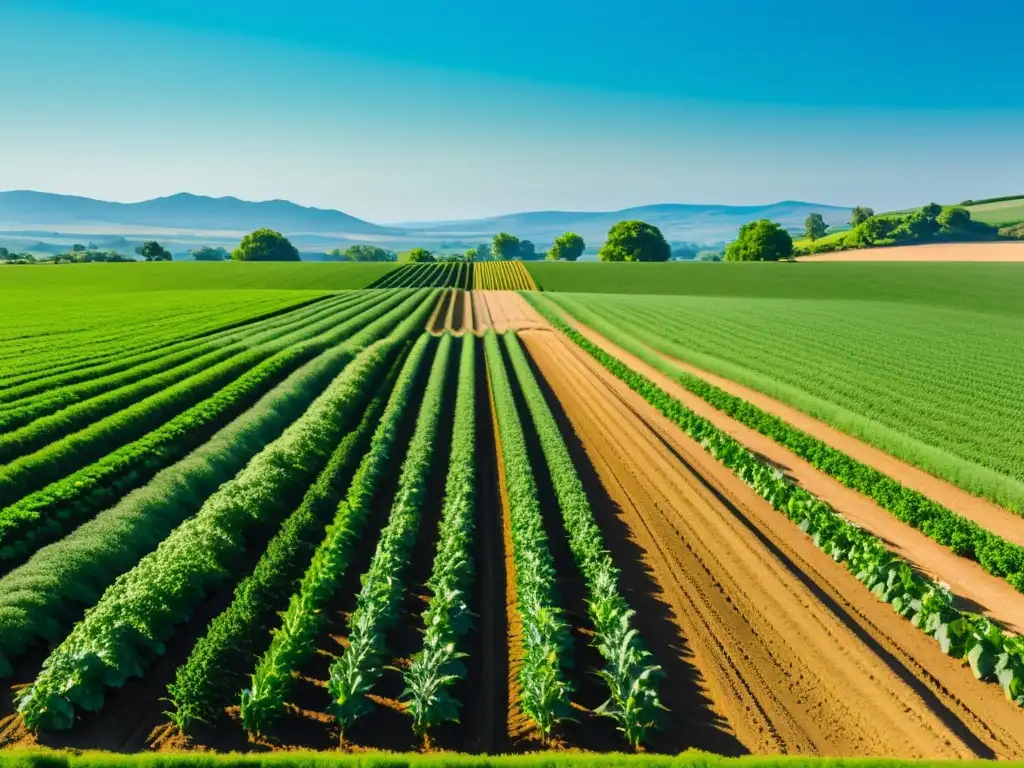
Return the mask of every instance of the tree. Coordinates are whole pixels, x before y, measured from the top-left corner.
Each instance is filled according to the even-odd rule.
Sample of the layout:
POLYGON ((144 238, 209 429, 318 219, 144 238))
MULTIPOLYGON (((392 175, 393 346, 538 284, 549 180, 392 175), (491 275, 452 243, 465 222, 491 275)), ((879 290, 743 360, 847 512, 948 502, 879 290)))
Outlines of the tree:
MULTIPOLYGON (((71 252, 76 253, 80 253, 86 251, 86 246, 79 244, 73 244, 71 247, 71 252)), ((141 252, 137 247, 136 252, 141 254, 141 252)))
POLYGON ((244 261, 300 261, 300 256, 298 251, 285 236, 278 232, 270 229, 265 228, 256 230, 243 237, 239 245, 231 254, 232 259, 244 261))
POLYGON ((926 218, 935 219, 942 213, 942 206, 933 202, 922 207, 921 212, 926 218))
POLYGON ((577 261, 586 248, 584 239, 576 233, 572 232, 565 232, 554 240, 553 244, 548 253, 547 259, 571 261, 577 261))
POLYGON ((230 254, 225 248, 219 247, 214 247, 204 246, 200 248, 189 250, 195 261, 221 261, 230 259, 230 254))
MULTIPOLYGON (((147 261, 171 261, 172 257, 171 253, 156 241, 146 241, 140 246, 136 247, 135 252, 140 255, 147 261)), ((85 250, 84 248, 77 246, 73 246, 72 251, 85 250)))
POLYGON ((610 228, 606 241, 598 255, 601 261, 639 262, 668 261, 671 255, 671 248, 658 228, 648 223, 636 220, 630 220, 617 223, 610 228))
POLYGON ((860 206, 856 206, 852 211, 850 223, 855 227, 863 223, 875 215, 875 214, 872 208, 860 206))
POLYGON ((338 248, 335 248, 325 254, 330 260, 347 262, 352 260, 347 253, 338 248))
POLYGON ((405 261, 412 263, 433 263, 437 261, 434 254, 430 251, 424 248, 419 247, 411 250, 405 256, 405 261))
POLYGON ((819 239, 825 235, 828 227, 820 213, 810 213, 805 222, 805 229, 807 238, 812 241, 819 239))
POLYGON ((491 245, 488 243, 481 243, 476 246, 476 260, 481 261, 489 260, 493 259, 493 255, 491 251, 491 245))
POLYGON ((725 252, 725 259, 729 261, 776 261, 791 257, 793 253, 793 241, 789 233, 780 225, 767 219, 761 219, 740 226, 738 238, 727 246, 725 252))
POLYGON ((507 233, 502 232, 495 235, 493 238, 490 250, 494 260, 513 260, 517 258, 519 254, 520 243, 519 239, 507 233))
POLYGON ((469 262, 478 260, 478 250, 475 248, 469 248, 465 253, 462 260, 469 262))
POLYGON ((523 240, 519 242, 518 256, 522 261, 534 260, 538 259, 535 246, 530 240, 523 240))
POLYGON ((910 214, 901 221, 892 231, 892 237, 896 240, 902 242, 914 242, 931 239, 940 232, 940 225, 935 217, 929 215, 934 210, 929 206, 925 206, 922 210, 910 214))
POLYGON ((362 262, 393 262, 397 261, 397 255, 392 251, 376 246, 358 244, 349 247, 345 252, 345 256, 351 261, 362 262))
POLYGON ((0 247, 0 261, 8 260, 11 254, 8 249, 4 247, 0 247))
POLYGON ((940 213, 937 219, 938 224, 945 230, 954 231, 963 231, 972 229, 973 222, 970 213, 966 208, 960 207, 953 207, 940 213))

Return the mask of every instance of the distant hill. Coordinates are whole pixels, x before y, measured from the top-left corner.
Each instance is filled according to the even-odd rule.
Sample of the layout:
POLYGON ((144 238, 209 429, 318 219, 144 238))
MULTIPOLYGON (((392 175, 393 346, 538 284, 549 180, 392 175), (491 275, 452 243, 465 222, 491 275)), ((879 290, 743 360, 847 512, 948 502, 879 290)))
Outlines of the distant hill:
POLYGON ((415 223, 396 225, 442 237, 469 237, 473 234, 506 231, 544 246, 563 231, 574 231, 595 245, 603 241, 613 223, 628 219, 639 219, 658 226, 667 240, 703 243, 717 243, 733 239, 742 224, 755 219, 769 218, 792 230, 803 230, 806 217, 811 212, 821 213, 827 224, 836 226, 848 223, 851 208, 799 201, 785 201, 761 206, 698 205, 682 204, 656 204, 608 212, 539 211, 504 215, 490 218, 458 221, 415 223))
POLYGON ((137 241, 146 232, 186 249, 197 243, 233 247, 241 233, 266 226, 284 233, 303 251, 327 250, 362 241, 402 250, 419 245, 443 249, 455 242, 470 245, 488 240, 497 232, 506 231, 546 249, 557 235, 570 230, 582 235, 591 249, 602 244, 611 225, 626 219, 641 219, 658 226, 669 241, 697 244, 720 244, 734 238, 741 224, 760 218, 769 218, 794 231, 802 231, 808 212, 819 212, 830 226, 847 223, 851 209, 818 203, 787 201, 757 206, 658 204, 607 212, 536 211, 469 220, 409 223, 385 226, 368 222, 336 210, 305 207, 283 200, 248 202, 232 197, 215 198, 185 193, 134 203, 107 202, 88 198, 31 191, 0 192, 0 232, 43 240, 71 233, 75 238, 126 235, 137 241))
POLYGON ((395 233, 393 229, 379 226, 338 211, 306 207, 282 200, 250 202, 231 197, 215 198, 184 193, 135 203, 106 202, 88 198, 31 191, 0 192, 0 228, 7 230, 41 226, 66 231, 85 226, 132 227, 141 228, 244 232, 266 227, 293 234, 310 233, 367 235, 385 235, 395 233))

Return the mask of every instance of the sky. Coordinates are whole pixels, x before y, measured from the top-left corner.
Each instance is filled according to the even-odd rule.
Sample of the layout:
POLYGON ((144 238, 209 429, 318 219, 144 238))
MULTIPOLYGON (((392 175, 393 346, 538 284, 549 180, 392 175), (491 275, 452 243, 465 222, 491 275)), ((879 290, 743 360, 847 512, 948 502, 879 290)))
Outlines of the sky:
POLYGON ((77 0, 0 0, 0 189, 32 189, 128 202, 181 192, 259 200, 283 198, 384 223, 466 218, 529 210, 609 210, 660 202, 752 204, 791 200, 891 209, 1024 192, 1024 44, 1024 2, 989 0, 980 11, 952 0, 843 3, 830 0, 358 0, 77 0))

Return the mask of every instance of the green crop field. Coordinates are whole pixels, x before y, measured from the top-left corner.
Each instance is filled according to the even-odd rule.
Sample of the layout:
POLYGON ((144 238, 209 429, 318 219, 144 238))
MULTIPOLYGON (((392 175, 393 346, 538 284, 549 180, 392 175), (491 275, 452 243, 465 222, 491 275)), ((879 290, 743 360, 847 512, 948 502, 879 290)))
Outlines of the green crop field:
MULTIPOLYGON (((1024 303, 1017 302, 981 310, 981 296, 972 296, 968 286, 960 308, 933 306, 934 295, 919 303, 870 300, 866 297, 842 301, 774 298, 628 296, 549 294, 552 300, 585 321, 609 323, 662 352, 767 393, 965 487, 1018 508, 1024 508, 1024 364, 1024 303)), ((851 295, 859 287, 846 285, 851 295)))
POLYGON ((899 263, 885 264, 829 263, 732 264, 728 263, 664 263, 660 264, 596 263, 527 263, 527 268, 542 291, 566 292, 809 299, 877 300, 974 310, 1000 314, 1024 314, 1024 269, 1015 264, 899 263))
POLYGON ((1024 222, 1024 196, 1013 199, 967 206, 973 219, 998 227, 1010 226, 1017 223, 1024 222))
POLYGON ((295 262, 284 263, 226 262, 99 263, 66 265, 0 266, 0 286, 4 292, 41 290, 110 293, 137 291, 220 289, 255 289, 336 291, 364 288, 400 265, 396 263, 371 262, 367 263, 295 262))

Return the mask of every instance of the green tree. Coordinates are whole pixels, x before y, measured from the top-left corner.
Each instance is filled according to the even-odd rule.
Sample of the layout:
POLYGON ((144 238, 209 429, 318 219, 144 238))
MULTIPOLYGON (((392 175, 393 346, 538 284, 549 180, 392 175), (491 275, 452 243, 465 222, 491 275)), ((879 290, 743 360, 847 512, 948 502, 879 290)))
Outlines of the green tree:
POLYGON ((225 248, 219 247, 214 247, 204 246, 199 248, 190 250, 191 254, 196 261, 221 261, 230 259, 230 254, 225 248))
POLYGON ((0 261, 8 260, 11 255, 9 251, 6 247, 0 247, 0 261))
POLYGON ((480 261, 493 260, 493 255, 491 251, 491 245, 488 243, 481 243, 476 246, 476 254, 477 252, 476 260, 480 261))
MULTIPOLYGON (((136 247, 135 252, 147 261, 171 261, 172 257, 171 253, 156 241, 146 241, 140 246, 136 247)), ((72 251, 85 251, 84 247, 73 246, 72 251)))
POLYGON ((300 256, 298 251, 285 236, 278 232, 270 229, 264 228, 252 232, 243 237, 239 245, 231 254, 232 259, 244 261, 300 261, 300 256))
POLYGON ((498 260, 513 260, 518 258, 520 243, 519 239, 511 234, 502 232, 495 235, 492 240, 490 251, 493 259, 498 260))
POLYGON ((921 212, 926 218, 935 219, 942 213, 942 206, 933 202, 922 207, 921 212))
POLYGON ((397 254, 392 251, 376 246, 358 244, 349 247, 345 252, 348 260, 358 262, 393 262, 397 261, 397 254))
POLYGON ((917 242, 930 240, 938 234, 941 228, 936 218, 929 214, 933 212, 929 205, 921 210, 910 214, 901 221, 892 231, 892 237, 898 242, 917 242))
POLYGON ((535 246, 530 240, 523 240, 519 242, 518 254, 518 258, 524 261, 536 260, 538 257, 535 246))
MULTIPOLYGON (((87 250, 85 246, 80 244, 73 244, 71 247, 71 252, 75 253, 79 253, 84 252, 87 250)), ((137 247, 136 252, 141 253, 137 247)))
POLYGON ((725 259, 729 261, 776 261, 791 257, 793 253, 793 241, 789 233, 780 225, 767 219, 761 219, 740 226, 738 238, 727 246, 725 252, 725 259))
POLYGON ((328 257, 333 261, 340 261, 347 262, 352 260, 345 251, 339 248, 335 248, 325 254, 328 257))
POLYGON ((434 254, 430 251, 421 247, 413 249, 406 254, 405 255, 405 261, 411 263, 433 263, 437 261, 434 254))
POLYGON ((554 240, 553 244, 547 255, 548 259, 556 260, 575 261, 582 255, 586 247, 584 239, 576 233, 572 232, 565 232, 554 240))
POLYGON ((943 230, 954 231, 963 231, 972 229, 973 222, 969 211, 963 207, 952 207, 939 214, 937 221, 940 226, 943 230))
POLYGON ((805 228, 806 236, 809 240, 814 241, 824 236, 827 231, 827 226, 821 214, 812 212, 808 216, 805 222, 805 228))
POLYGON ((469 248, 465 253, 462 260, 469 262, 478 260, 478 250, 475 248, 469 248))
POLYGON ((611 227, 605 243, 597 255, 601 261, 635 262, 649 262, 668 261, 671 255, 671 248, 658 228, 643 221, 631 220, 617 223, 611 227))
POLYGON ((850 223, 855 227, 863 223, 875 215, 875 214, 872 208, 860 206, 856 206, 852 211, 850 223))

